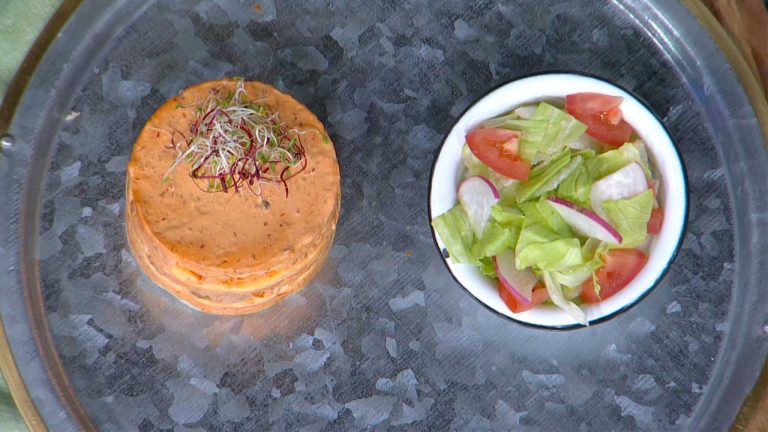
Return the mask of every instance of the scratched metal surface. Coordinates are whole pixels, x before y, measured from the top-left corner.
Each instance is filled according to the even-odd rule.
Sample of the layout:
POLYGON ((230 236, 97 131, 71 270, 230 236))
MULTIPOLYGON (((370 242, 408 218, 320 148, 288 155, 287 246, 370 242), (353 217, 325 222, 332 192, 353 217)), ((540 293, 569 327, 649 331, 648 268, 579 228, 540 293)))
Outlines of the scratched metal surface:
POLYGON ((68 408, 79 404, 95 426, 102 430, 564 430, 719 430, 727 428, 765 360, 768 340, 762 329, 768 318, 766 239, 768 216, 766 168, 768 161, 756 119, 732 71, 709 37, 678 2, 629 0, 566 2, 557 1, 479 2, 470 8, 464 1, 303 2, 178 0, 148 3, 93 1, 81 6, 47 54, 27 90, 12 127, 16 145, 0 157, 5 226, 1 226, 0 312, 22 375, 44 419, 52 430, 79 430, 68 408), (444 134, 466 106, 489 89, 516 76, 554 69, 588 72, 619 83, 645 99, 668 126, 684 159, 690 186, 689 226, 680 254, 660 286, 632 310, 604 324, 571 332, 553 332, 520 327, 484 309, 452 280, 432 242, 427 216, 428 171, 444 134), (146 279, 127 250, 124 232, 124 174, 133 141, 152 112, 166 99, 194 82, 234 75, 270 82, 303 102, 325 122, 337 147, 342 173, 343 203, 336 241, 329 261, 312 286, 268 310, 246 317, 213 317, 189 310, 146 279), (64 375, 45 368, 29 321, 44 316, 64 375), (57 396, 55 385, 70 387, 75 399, 57 396), (33 306, 36 294, 42 299, 42 311, 33 306))

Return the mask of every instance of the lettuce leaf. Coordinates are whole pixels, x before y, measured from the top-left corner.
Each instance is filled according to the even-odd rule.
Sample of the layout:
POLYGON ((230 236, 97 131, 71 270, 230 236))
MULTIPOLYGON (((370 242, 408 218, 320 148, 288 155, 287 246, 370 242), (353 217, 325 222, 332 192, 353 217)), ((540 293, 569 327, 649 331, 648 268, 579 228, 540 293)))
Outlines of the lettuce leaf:
POLYGON ((570 287, 578 287, 585 281, 592 277, 594 272, 604 264, 598 256, 592 259, 587 261, 580 265, 552 273, 554 280, 563 285, 570 287))
POLYGON ((520 125, 514 126, 516 125, 515 120, 528 120, 535 115, 537 107, 534 105, 523 105, 508 113, 482 122, 482 127, 487 128, 506 128, 516 130, 521 129, 520 125))
POLYGON ((594 152, 600 151, 602 149, 603 145, 598 141, 587 134, 583 134, 568 144, 568 147, 574 150, 590 150, 594 152))
POLYGON ((513 120, 507 122, 508 127, 520 127, 522 134, 520 145, 520 157, 535 163, 545 159, 553 155, 575 140, 586 131, 587 126, 565 112, 545 102, 540 102, 533 116, 528 120, 513 120))
POLYGON ((617 149, 605 152, 588 161, 587 165, 587 169, 594 180, 598 180, 618 170, 633 162, 639 162, 648 177, 652 177, 647 162, 636 146, 632 143, 626 143, 617 149))
MULTIPOLYGON (((530 201, 520 204, 520 208, 525 217, 524 227, 534 226, 532 225, 540 224, 553 233, 556 238, 569 237, 570 229, 568 226, 568 231, 563 230, 562 226, 567 225, 564 220, 551 217, 551 213, 546 213, 542 214, 541 208, 545 208, 544 204, 540 205, 538 201, 537 202, 530 201), (549 218, 544 215, 550 216, 549 218)), ((543 198, 539 201, 544 201, 543 198)))
POLYGON ((544 271, 557 271, 582 264, 583 260, 581 252, 581 245, 578 239, 574 238, 565 238, 543 243, 537 243, 531 244, 521 250, 521 251, 516 257, 516 265, 518 269, 529 267, 534 267, 544 271))
POLYGON ((516 191, 515 198, 518 203, 523 202, 535 197, 537 193, 562 171, 568 165, 571 160, 571 152, 566 149, 548 161, 536 166, 531 170, 528 181, 526 182, 516 191))
POLYGON ((604 243, 599 240, 589 237, 585 242, 582 247, 582 253, 586 260, 590 260, 600 255, 605 250, 601 249, 604 243))
POLYGON ((454 262, 468 264, 479 265, 472 251, 472 247, 474 240, 474 234, 466 213, 460 204, 450 210, 437 217, 432 221, 432 225, 445 245, 451 258, 454 262))
POLYGON ((653 173, 651 165, 648 157, 647 146, 643 140, 638 138, 633 144, 637 148, 640 158, 639 163, 643 168, 646 174, 649 178, 653 178, 653 173))
MULTIPOLYGON (((551 242, 561 238, 557 233, 550 229, 546 223, 539 217, 532 217, 526 214, 526 220, 524 223, 516 244, 515 251, 516 255, 518 255, 526 248, 534 244, 551 242)), ((517 261, 517 268, 521 270, 526 267, 521 267, 517 261)))
POLYGON ((550 179, 545 182, 533 193, 533 197, 539 197, 550 191, 557 189, 562 181, 570 176, 570 174, 582 165, 583 159, 581 156, 576 156, 571 158, 568 164, 554 174, 550 179))
POLYGON ((565 299, 561 285, 556 281, 554 279, 550 273, 546 271, 542 273, 542 279, 543 279, 548 292, 553 303, 564 310, 580 324, 587 326, 588 322, 584 313, 577 305, 572 302, 565 299))
POLYGON ((604 201, 603 207, 611 223, 621 235, 623 239, 621 247, 628 248, 632 248, 641 244, 645 239, 647 235, 647 226, 653 206, 654 195, 652 190, 649 189, 629 199, 610 201, 604 201))
POLYGON ((472 248, 473 254, 478 258, 492 257, 507 249, 514 248, 521 229, 515 225, 503 226, 492 220, 485 229, 481 238, 476 242, 472 248))
POLYGON ((541 197, 536 203, 535 206, 541 218, 547 225, 550 228, 560 236, 563 237, 577 237, 568 224, 556 210, 549 203, 545 197, 541 197))
POLYGON ((567 285, 561 284, 560 286, 563 293, 564 298, 571 301, 577 305, 580 305, 582 302, 580 296, 582 292, 581 285, 572 287, 567 285))
POLYGON ((575 156, 581 156, 586 160, 592 159, 592 158, 596 157, 597 153, 595 150, 591 149, 572 149, 572 154, 575 156))
POLYGON ((486 276, 495 278, 497 277, 493 261, 491 257, 487 257, 479 260, 478 269, 486 276))
MULTIPOLYGON (((536 105, 523 105, 506 114, 486 120, 482 124, 484 128, 503 128, 507 129, 507 122, 511 120, 527 120, 531 118, 536 111, 536 105)), ((512 130, 518 130, 517 128, 512 130)))
POLYGON ((520 120, 519 116, 513 111, 507 114, 494 118, 486 120, 481 123, 482 128, 506 128, 505 126, 510 122, 512 122, 516 120, 520 120))
POLYGON ((509 225, 513 225, 521 229, 525 219, 525 216, 519 209, 498 204, 496 204, 491 209, 491 218, 500 224, 505 226, 509 225))
POLYGON ((594 181, 586 167, 585 162, 574 169, 559 185, 555 194, 559 197, 574 203, 579 206, 589 208, 591 205, 590 194, 592 185, 594 181))
POLYGON ((528 202, 521 204, 520 208, 525 215, 525 220, 516 245, 516 267, 521 270, 531 266, 534 271, 549 270, 559 270, 569 267, 583 264, 581 245, 578 239, 573 237, 573 233, 565 221, 542 198, 539 202, 528 202))

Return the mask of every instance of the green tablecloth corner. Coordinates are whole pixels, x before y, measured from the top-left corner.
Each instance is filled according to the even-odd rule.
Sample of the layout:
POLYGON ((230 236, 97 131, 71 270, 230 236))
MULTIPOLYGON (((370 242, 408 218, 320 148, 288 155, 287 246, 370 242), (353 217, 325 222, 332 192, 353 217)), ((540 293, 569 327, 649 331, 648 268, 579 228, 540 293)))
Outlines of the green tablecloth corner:
POLYGON ((0 95, 4 95, 5 91, 18 67, 37 36, 47 21, 63 0, 4 0, 0 4, 0 95))
POLYGON ((0 379, 1 383, 0 384, 0 430, 11 432, 25 432, 29 429, 27 429, 23 420, 20 415, 4 382, 0 379))
MULTIPOLYGON (((0 0, 0 99, 5 93, 7 88, 28 50, 50 17, 63 0, 0 0)), ((4 432, 24 432, 28 430, 14 403, 4 380, 0 377, 0 430, 4 432)))

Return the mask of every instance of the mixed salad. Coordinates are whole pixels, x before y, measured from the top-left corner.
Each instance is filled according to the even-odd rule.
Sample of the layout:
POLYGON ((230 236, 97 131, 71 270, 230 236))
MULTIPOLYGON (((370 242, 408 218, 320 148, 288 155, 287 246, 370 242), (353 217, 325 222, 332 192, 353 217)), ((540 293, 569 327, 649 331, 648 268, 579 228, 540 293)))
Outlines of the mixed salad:
POLYGON ((660 233, 664 213, 657 200, 659 183, 655 178, 644 143, 624 119, 621 109, 622 98, 598 93, 578 93, 566 96, 563 108, 548 102, 521 106, 505 115, 487 120, 467 134, 462 156, 466 170, 458 189, 458 205, 433 220, 433 226, 454 262, 475 266, 484 274, 496 280, 500 297, 513 313, 523 312, 543 303, 560 307, 581 324, 589 324, 580 304, 598 303, 614 295, 633 280, 646 263, 650 236, 660 233))

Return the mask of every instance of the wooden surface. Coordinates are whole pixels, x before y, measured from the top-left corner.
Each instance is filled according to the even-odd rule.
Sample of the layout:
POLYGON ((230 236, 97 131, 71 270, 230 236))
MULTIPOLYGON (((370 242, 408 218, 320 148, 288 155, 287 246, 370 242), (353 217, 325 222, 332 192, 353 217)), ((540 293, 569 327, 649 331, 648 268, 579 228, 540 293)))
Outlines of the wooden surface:
POLYGON ((705 0, 704 2, 709 8, 739 48, 750 67, 761 83, 764 95, 768 96, 768 14, 764 0, 705 0))
MULTIPOLYGON (((763 95, 768 99, 768 13, 767 9, 768 3, 763 0, 705 0, 704 2, 736 44, 753 72, 762 86, 763 95)), ((733 426, 732 431, 768 432, 768 365, 765 366, 752 392, 745 402, 733 426)))

